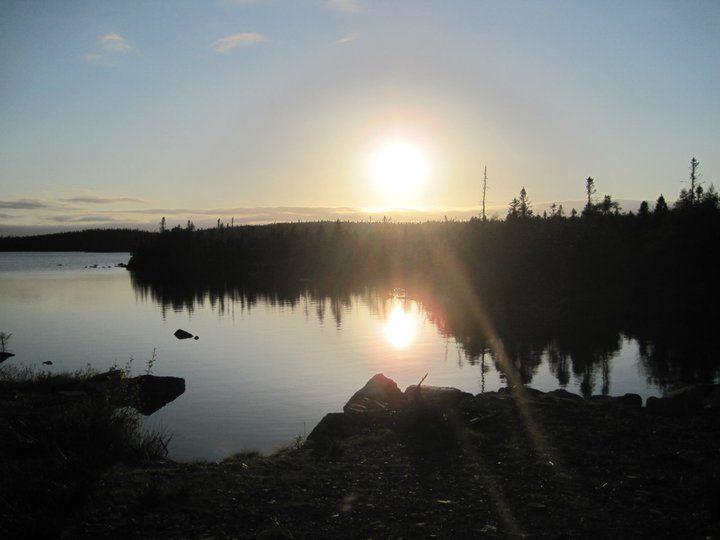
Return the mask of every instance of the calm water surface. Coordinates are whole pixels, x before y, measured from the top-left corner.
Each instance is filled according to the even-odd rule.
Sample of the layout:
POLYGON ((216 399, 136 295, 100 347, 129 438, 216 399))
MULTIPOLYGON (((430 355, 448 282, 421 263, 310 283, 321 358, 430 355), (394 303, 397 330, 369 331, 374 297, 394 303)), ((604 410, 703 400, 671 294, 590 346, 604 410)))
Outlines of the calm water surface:
MULTIPOLYGON (((147 419, 147 425, 172 432, 171 456, 179 460, 218 459, 238 450, 251 449, 269 452, 310 431, 326 412, 339 411, 350 395, 375 373, 383 372, 404 388, 429 372, 428 385, 454 386, 473 393, 495 390, 505 385, 504 378, 490 358, 482 362, 467 356, 462 345, 437 327, 419 303, 371 293, 352 295, 340 302, 301 294, 297 302, 282 302, 266 298, 198 302, 191 306, 166 307, 132 284, 130 273, 114 266, 129 259, 128 253, 0 253, 0 330, 13 333, 9 349, 17 355, 7 362, 56 372, 82 369, 89 365, 98 370, 129 363, 134 374, 143 373, 154 348, 158 353, 152 373, 186 378, 186 393, 147 419), (200 340, 177 340, 172 333, 180 327, 200 336, 200 340), (53 366, 42 366, 44 360, 52 360, 53 366)), ((603 389, 611 395, 636 392, 645 398, 662 392, 648 381, 636 341, 621 337, 619 345, 590 376, 569 372, 567 384, 562 385, 546 351, 533 360, 529 375, 531 387, 550 391, 561 386, 578 393, 583 379, 598 394, 603 389)))

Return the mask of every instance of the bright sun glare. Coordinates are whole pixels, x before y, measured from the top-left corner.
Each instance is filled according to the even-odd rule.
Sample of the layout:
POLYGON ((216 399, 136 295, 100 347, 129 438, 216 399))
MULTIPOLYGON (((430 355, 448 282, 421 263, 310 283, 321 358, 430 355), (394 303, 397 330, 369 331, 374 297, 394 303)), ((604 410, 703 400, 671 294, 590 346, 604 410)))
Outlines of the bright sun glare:
POLYGON ((413 197, 418 189, 425 181, 429 172, 428 160, 422 151, 417 147, 403 140, 394 140, 383 143, 373 154, 371 165, 371 174, 374 181, 385 194, 401 201, 413 197))
POLYGON ((418 328, 418 316, 415 310, 406 309, 401 303, 396 301, 392 307, 387 319, 385 327, 385 332, 387 340, 397 349, 402 349, 406 347, 411 343, 415 336, 418 328))

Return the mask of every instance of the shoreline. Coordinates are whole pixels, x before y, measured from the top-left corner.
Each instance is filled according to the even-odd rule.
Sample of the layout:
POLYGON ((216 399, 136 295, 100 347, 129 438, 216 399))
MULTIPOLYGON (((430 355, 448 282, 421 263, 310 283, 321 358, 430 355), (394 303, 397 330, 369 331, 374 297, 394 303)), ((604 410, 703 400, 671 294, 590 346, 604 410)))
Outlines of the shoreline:
POLYGON ((578 537, 709 537, 720 527, 720 443, 720 385, 700 385, 684 389, 647 407, 641 407, 638 395, 587 400, 565 391, 541 392, 523 386, 474 396, 455 389, 410 386, 404 393, 392 381, 377 374, 347 402, 344 412, 327 414, 302 445, 300 441, 268 457, 251 452, 238 454, 220 463, 178 463, 164 459, 135 464, 115 463, 91 486, 83 504, 73 507, 61 537, 248 538, 396 537, 407 536, 465 537, 470 536, 559 538, 578 537))

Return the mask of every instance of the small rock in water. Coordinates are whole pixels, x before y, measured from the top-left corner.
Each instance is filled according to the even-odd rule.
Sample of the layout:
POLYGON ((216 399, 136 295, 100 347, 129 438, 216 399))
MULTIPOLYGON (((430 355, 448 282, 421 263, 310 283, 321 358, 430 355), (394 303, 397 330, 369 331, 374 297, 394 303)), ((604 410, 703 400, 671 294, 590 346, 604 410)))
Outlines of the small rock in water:
POLYGON ((43 361, 42 364, 45 365, 52 365, 53 363, 54 362, 47 360, 49 361, 43 361))
POLYGON ((195 337, 194 335, 194 340, 198 340, 199 338, 200 337, 196 335, 195 337))
POLYGON ((190 333, 182 329, 177 329, 174 334, 174 336, 178 339, 186 339, 193 338, 193 334, 190 333))

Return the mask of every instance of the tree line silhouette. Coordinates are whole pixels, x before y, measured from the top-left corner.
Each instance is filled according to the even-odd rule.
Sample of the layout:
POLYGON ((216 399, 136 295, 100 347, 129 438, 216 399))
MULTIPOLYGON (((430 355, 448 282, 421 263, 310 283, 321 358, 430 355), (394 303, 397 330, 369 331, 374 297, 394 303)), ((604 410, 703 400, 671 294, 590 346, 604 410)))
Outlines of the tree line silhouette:
POLYGON ((197 230, 192 223, 143 238, 133 251, 130 267, 136 273, 163 279, 212 279, 224 281, 283 283, 304 280, 347 284, 382 282, 404 286, 415 281, 430 285, 436 290, 451 294, 454 289, 468 289, 493 310, 509 310, 532 306, 554 312, 552 307, 582 300, 590 311, 609 301, 619 309, 637 310, 687 306, 717 314, 718 284, 707 263, 720 255, 720 199, 712 186, 704 191, 697 179, 697 162, 693 159, 689 189, 683 189, 676 203, 670 207, 661 194, 652 206, 644 201, 637 212, 623 212, 609 194, 596 203, 594 178, 585 181, 587 203, 580 213, 554 206, 542 215, 535 215, 526 188, 510 203, 506 220, 474 218, 464 222, 449 221, 416 223, 327 221, 262 225, 227 226, 218 220, 218 228, 197 230))
POLYGON ((654 203, 642 202, 637 212, 624 212, 610 194, 598 199, 594 178, 585 179, 586 205, 579 212, 556 205, 537 216, 525 187, 509 205, 507 218, 415 223, 329 221, 233 227, 220 222, 215 229, 175 228, 152 237, 137 247, 130 264, 136 286, 170 305, 191 305, 206 298, 223 303, 230 290, 230 298, 296 300, 309 291, 321 298, 347 298, 348 291, 361 291, 368 287, 403 287, 422 303, 440 330, 459 341, 470 364, 493 360, 493 340, 500 338, 523 380, 529 381, 545 352, 561 384, 572 374, 582 378, 584 391, 590 391, 597 374, 607 382, 608 360, 620 349, 623 335, 635 337, 641 345, 641 358, 649 376, 655 383, 711 381, 718 375, 713 326, 720 316, 720 287, 714 271, 720 256, 720 200, 712 185, 705 191, 699 180, 697 160, 692 159, 689 184, 671 206, 661 194, 654 203))
POLYGON ((131 252, 143 241, 147 240, 156 235, 157 233, 135 229, 90 229, 86 230, 18 237, 19 236, 0 237, 0 251, 74 251, 97 252, 131 252))

